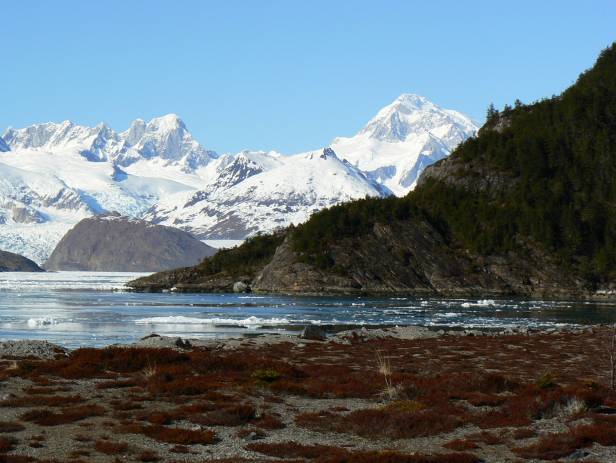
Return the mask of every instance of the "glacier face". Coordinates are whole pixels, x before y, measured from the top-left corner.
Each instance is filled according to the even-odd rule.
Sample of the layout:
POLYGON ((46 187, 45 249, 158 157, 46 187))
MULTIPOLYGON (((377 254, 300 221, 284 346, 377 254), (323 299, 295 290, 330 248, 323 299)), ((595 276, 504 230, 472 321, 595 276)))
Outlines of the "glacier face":
POLYGON ((368 196, 404 195, 413 188, 420 173, 428 165, 448 155, 455 146, 476 132, 477 126, 460 113, 442 108, 417 95, 405 94, 383 109, 354 137, 334 139, 330 147, 289 156, 274 152, 252 151, 220 155, 204 148, 194 139, 181 119, 172 113, 146 122, 137 118, 126 131, 117 132, 103 123, 91 128, 69 122, 39 124, 20 129, 8 128, 0 138, 0 249, 22 254, 40 263, 44 262, 63 235, 81 219, 96 214, 112 211, 184 229, 203 239, 242 239, 250 235, 305 221, 314 211, 345 201, 368 196))

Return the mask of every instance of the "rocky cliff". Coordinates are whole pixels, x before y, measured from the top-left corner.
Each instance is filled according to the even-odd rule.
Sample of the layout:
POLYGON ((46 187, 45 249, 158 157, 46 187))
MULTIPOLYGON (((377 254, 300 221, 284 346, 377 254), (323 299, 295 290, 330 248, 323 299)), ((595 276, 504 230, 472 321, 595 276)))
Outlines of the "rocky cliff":
MULTIPOLYGON (((558 96, 529 105, 516 102, 515 107, 506 106, 501 112, 491 111, 485 125, 476 136, 463 143, 447 158, 426 169, 414 191, 402 198, 368 198, 329 208, 313 215, 309 221, 286 232, 286 237, 263 266, 252 273, 250 284, 255 291, 309 294, 338 293, 375 294, 507 295, 543 297, 616 297, 616 85, 616 44, 602 52, 594 67, 581 75, 574 85, 558 96)), ((142 281, 131 283, 136 288, 146 288, 142 281)))
POLYGON ((114 214, 109 214, 85 219, 80 222, 65 235, 57 246, 44 266, 48 270, 111 271, 159 271, 198 264, 206 257, 214 254, 216 250, 206 245, 185 232, 175 228, 151 224, 142 220, 133 219, 114 214))
POLYGON ((43 272, 44 270, 39 267, 36 263, 20 255, 4 251, 0 251, 0 272, 43 272))

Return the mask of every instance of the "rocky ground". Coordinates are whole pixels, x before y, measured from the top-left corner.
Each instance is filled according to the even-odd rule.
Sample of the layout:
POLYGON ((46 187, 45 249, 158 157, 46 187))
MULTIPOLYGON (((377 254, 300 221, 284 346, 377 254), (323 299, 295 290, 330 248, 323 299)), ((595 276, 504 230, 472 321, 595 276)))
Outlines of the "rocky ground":
POLYGON ((0 343, 0 462, 65 461, 111 462, 122 461, 317 462, 321 463, 366 462, 455 462, 581 461, 616 462, 616 394, 608 387, 611 373, 608 360, 613 332, 606 328, 488 331, 465 330, 438 331, 417 327, 352 330, 324 337, 318 329, 306 333, 309 338, 270 335, 222 341, 200 341, 149 336, 135 345, 66 351, 48 343, 27 341, 0 343))

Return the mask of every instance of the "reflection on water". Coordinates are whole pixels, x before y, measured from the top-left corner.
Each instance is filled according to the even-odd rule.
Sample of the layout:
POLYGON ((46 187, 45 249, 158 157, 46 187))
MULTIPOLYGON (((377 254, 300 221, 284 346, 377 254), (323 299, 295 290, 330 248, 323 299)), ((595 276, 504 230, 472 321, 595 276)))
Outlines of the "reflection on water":
POLYGON ((413 325, 475 327, 502 327, 520 325, 539 327, 570 324, 606 323, 616 321, 615 304, 579 301, 553 301, 510 299, 499 300, 483 299, 405 298, 309 297, 220 294, 145 294, 124 292, 122 288, 125 282, 141 275, 137 274, 94 272, 59 272, 42 274, 18 273, 0 273, 0 340, 26 338, 47 340, 72 347, 83 345, 97 346, 131 342, 153 332, 161 334, 208 338, 235 336, 246 333, 271 332, 288 332, 310 323, 337 326, 413 325))

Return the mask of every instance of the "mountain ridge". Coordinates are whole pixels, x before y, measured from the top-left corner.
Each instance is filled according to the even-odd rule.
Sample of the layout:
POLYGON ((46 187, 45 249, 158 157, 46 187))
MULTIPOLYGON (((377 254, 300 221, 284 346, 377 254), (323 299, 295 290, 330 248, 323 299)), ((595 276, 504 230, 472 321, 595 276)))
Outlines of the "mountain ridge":
MULTIPOLYGON (((7 151, 0 144, 0 170, 20 169, 20 176, 6 176, 0 183, 0 246, 44 263, 65 233, 82 218, 111 211, 182 229, 202 239, 239 239, 306 221, 313 212, 332 205, 366 196, 385 196, 404 193, 413 187, 416 177, 425 166, 448 154, 450 147, 433 134, 419 128, 413 129, 409 120, 402 120, 405 133, 414 135, 411 146, 404 141, 380 141, 370 149, 377 151, 376 169, 367 172, 332 146, 293 155, 247 150, 234 154, 219 154, 200 145, 189 132, 185 123, 174 113, 148 120, 135 119, 125 131, 116 131, 103 122, 91 128, 69 121, 39 124, 20 129, 9 128, 4 133, 7 151), (321 176, 318 161, 325 150, 332 153, 322 167, 326 167, 321 176), (395 145, 396 161, 391 163, 384 150, 395 145), (388 181, 393 174, 400 182, 392 190, 388 181), (305 159, 311 156, 317 160, 312 164, 305 159)), ((454 120, 448 112, 420 97, 416 97, 431 111, 423 115, 412 112, 422 110, 405 107, 406 113, 420 120, 435 117, 434 125, 446 134, 454 120), (439 126, 438 121, 447 121, 446 127, 439 126)), ((464 135, 470 136, 475 132, 473 126, 464 135)))
MULTIPOLYGON (((254 291, 301 294, 436 294, 446 296, 498 296, 616 298, 616 115, 616 43, 601 53, 594 66, 559 96, 526 105, 506 106, 501 112, 491 109, 486 125, 477 134, 459 145, 451 155, 426 168, 417 188, 404 197, 366 198, 328 208, 313 215, 307 222, 283 232, 282 243, 270 250, 265 264, 242 276, 254 291)), ((207 261, 177 276, 185 289, 208 291, 211 280, 232 279, 243 272, 232 256, 248 252, 243 246, 226 252, 228 265, 216 267, 218 274, 203 272, 213 267, 207 261)), ((158 290, 174 279, 162 273, 129 283, 136 290, 158 290)), ((222 255, 211 260, 223 261, 222 255)))

